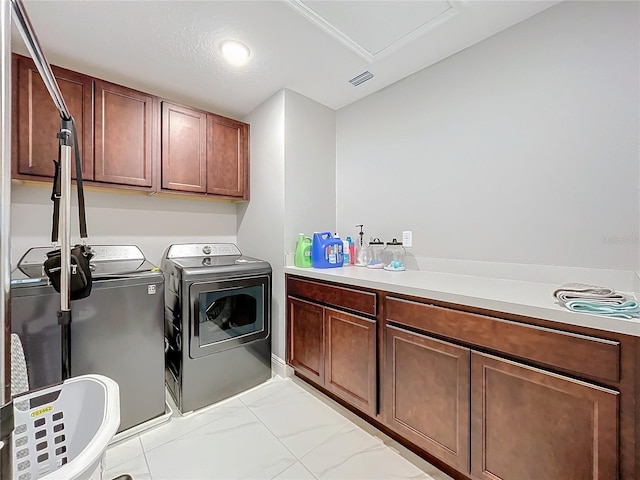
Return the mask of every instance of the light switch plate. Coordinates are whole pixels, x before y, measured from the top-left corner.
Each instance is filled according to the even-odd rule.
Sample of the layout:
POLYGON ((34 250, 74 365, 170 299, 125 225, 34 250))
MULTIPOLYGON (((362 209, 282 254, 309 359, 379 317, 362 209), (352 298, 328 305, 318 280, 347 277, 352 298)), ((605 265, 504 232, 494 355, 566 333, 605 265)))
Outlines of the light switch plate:
POLYGON ((403 231, 402 234, 402 242, 404 247, 412 247, 412 231, 403 231))

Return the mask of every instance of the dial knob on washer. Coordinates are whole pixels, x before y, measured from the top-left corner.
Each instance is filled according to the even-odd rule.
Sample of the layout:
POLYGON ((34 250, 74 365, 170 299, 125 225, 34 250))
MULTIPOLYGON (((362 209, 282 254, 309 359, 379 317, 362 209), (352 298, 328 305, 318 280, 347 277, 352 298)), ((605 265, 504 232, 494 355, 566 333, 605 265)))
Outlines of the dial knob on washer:
POLYGON ((207 245, 205 245, 202 250, 205 255, 209 255, 211 252, 211 246, 207 245))

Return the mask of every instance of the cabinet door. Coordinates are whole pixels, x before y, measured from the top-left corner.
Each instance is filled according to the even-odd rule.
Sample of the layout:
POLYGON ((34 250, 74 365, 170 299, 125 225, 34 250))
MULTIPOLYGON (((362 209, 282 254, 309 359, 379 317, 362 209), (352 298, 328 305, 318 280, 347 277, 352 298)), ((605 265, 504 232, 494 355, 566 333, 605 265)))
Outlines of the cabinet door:
POLYGON ((210 114, 207 118, 208 128, 207 159, 207 193, 228 196, 248 198, 247 194, 248 144, 248 125, 240 122, 210 114))
POLYGON ((174 190, 202 193, 206 192, 207 145, 206 140, 206 113, 193 109, 163 102, 162 107, 162 188, 174 190))
POLYGON ((618 407, 618 393, 607 389, 480 353, 472 352, 472 473, 475 478, 510 480, 577 480, 618 479, 618 438, 617 429, 618 407))
POLYGON ((105 82, 96 80, 95 119, 95 181, 145 187, 152 187, 153 135, 154 131, 153 122, 153 97, 137 91, 105 82))
POLYGON ((324 356, 324 310, 322 306, 289 297, 288 301, 289 341, 289 363, 293 368, 320 385, 324 383, 324 371, 325 367, 324 356))
POLYGON ((377 405, 376 333, 376 321, 327 308, 325 308, 325 330, 326 334, 325 357, 325 387, 362 410, 372 415, 376 415, 377 405))
POLYGON ((386 367, 385 382, 386 422, 393 429, 418 446, 464 472, 469 472, 469 420, 470 350, 462 347, 392 326, 387 325, 385 333, 386 367))
MULTIPOLYGON (((18 136, 17 159, 17 174, 52 177, 54 173, 53 159, 58 159, 58 140, 56 136, 61 127, 60 116, 32 60, 24 57, 18 57, 17 64, 18 71, 17 78, 17 111, 15 128, 18 136)), ((75 120, 83 172, 83 179, 93 180, 93 132, 92 128, 93 82, 92 78, 70 71, 51 67, 68 108, 75 120)), ((72 151, 72 174, 75 179, 75 150, 73 146, 72 151)))

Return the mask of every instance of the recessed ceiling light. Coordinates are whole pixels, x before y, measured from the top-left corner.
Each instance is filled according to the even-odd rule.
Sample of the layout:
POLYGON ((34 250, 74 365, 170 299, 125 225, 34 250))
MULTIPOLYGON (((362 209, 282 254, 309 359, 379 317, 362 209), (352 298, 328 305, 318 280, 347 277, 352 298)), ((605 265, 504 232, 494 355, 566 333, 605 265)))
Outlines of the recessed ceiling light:
POLYGON ((251 52, 247 46, 239 42, 231 40, 222 42, 220 49, 223 55, 228 62, 235 65, 241 65, 245 63, 248 59, 251 52))

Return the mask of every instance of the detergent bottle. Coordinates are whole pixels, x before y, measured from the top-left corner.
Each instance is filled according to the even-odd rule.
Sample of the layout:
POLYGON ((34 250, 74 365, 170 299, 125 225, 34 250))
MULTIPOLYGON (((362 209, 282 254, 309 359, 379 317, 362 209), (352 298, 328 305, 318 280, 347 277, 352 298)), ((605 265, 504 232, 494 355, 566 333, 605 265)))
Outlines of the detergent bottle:
POLYGON ((299 267, 308 268, 312 267, 311 251, 312 243, 312 239, 308 237, 305 237, 304 233, 300 233, 297 244, 295 255, 295 266, 299 267))
POLYGON ((314 232, 312 243, 312 266, 315 268, 328 268, 341 267, 343 264, 343 243, 341 239, 333 237, 331 233, 327 231, 328 232, 314 232))

